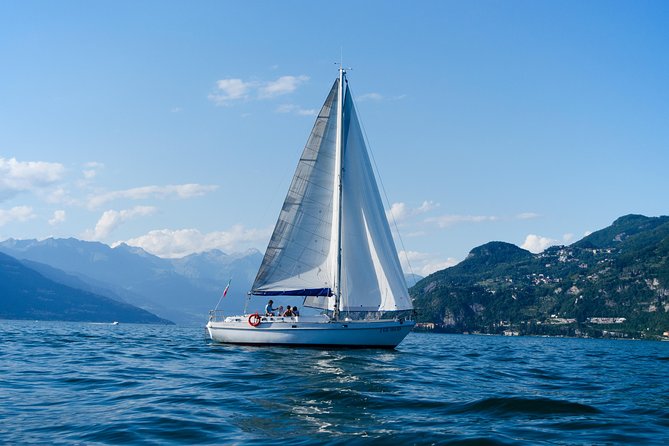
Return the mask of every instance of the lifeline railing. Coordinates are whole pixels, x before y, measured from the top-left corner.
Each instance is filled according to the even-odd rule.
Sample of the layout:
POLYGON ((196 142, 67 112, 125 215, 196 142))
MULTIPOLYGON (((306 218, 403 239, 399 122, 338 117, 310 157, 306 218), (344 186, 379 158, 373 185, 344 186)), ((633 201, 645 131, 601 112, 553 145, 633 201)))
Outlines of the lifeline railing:
POLYGON ((224 312, 223 310, 210 310, 209 313, 209 321, 216 322, 222 321, 225 319, 224 312))

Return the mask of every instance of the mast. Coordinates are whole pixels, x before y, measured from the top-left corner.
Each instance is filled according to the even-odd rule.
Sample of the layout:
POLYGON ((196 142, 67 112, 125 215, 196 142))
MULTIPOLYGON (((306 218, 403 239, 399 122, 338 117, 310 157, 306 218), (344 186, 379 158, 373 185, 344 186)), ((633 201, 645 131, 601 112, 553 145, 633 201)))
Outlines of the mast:
POLYGON ((337 124, 336 145, 335 149, 336 157, 335 165, 337 198, 335 218, 336 227, 337 255, 335 285, 335 294, 334 319, 338 321, 339 317, 341 300, 342 254, 342 243, 341 239, 342 231, 342 195, 343 189, 342 185, 343 167, 343 114, 344 88, 345 70, 340 63, 339 72, 339 86, 337 106, 337 124))

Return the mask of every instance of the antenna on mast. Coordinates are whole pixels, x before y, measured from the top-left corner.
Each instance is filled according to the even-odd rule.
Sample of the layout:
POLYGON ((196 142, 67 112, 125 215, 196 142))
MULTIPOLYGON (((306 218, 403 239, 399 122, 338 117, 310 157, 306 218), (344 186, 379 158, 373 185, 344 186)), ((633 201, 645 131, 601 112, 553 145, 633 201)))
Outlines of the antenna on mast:
POLYGON ((346 74, 349 70, 353 70, 352 69, 351 67, 347 67, 345 68, 343 64, 343 47, 340 47, 340 60, 339 62, 335 62, 335 65, 338 65, 338 69, 342 74, 346 74))

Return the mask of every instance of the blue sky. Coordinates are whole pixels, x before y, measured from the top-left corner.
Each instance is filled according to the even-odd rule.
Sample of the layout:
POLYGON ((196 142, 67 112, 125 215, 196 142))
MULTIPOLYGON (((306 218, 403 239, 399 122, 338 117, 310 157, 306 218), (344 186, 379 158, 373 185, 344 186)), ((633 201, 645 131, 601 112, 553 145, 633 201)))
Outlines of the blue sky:
POLYGON ((283 1, 117 1, 8 1, 0 3, 0 238, 74 237, 112 244, 125 241, 162 256, 179 256, 216 247, 230 253, 253 248, 264 250, 298 158, 319 109, 337 73, 335 63, 343 56, 353 93, 396 220, 414 273, 427 274, 463 259, 473 247, 492 240, 507 241, 537 252, 551 244, 570 243, 626 214, 667 215, 669 181, 669 3, 662 1, 357 1, 329 2, 283 1))

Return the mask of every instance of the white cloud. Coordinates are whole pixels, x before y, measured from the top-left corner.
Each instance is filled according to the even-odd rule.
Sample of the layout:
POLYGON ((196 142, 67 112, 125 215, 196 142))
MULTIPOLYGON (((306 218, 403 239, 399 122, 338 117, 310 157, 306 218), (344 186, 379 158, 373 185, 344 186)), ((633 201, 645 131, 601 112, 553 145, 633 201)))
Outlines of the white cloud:
POLYGON ((237 102, 254 99, 268 99, 294 92, 300 85, 309 80, 309 77, 305 75, 294 76, 286 75, 272 81, 246 81, 236 78, 221 79, 216 82, 216 90, 208 95, 209 100, 220 106, 227 106, 237 102))
POLYGON ((53 187, 46 190, 42 190, 37 194, 48 203, 56 204, 75 205, 80 205, 80 202, 71 196, 68 190, 61 186, 53 187))
POLYGON ((93 162, 88 162, 84 164, 85 169, 86 168, 93 169, 100 169, 105 167, 104 163, 103 163, 92 161, 93 162))
POLYGON ((152 198, 162 198, 175 197, 181 199, 185 199, 203 195, 215 190, 219 187, 214 185, 186 184, 181 185, 153 186, 147 186, 123 190, 104 193, 90 198, 88 202, 88 207, 94 209, 108 202, 119 199, 127 199, 136 200, 152 198))
POLYGON ((575 237, 573 233, 567 233, 563 235, 563 241, 567 244, 571 243, 574 239, 575 237))
POLYGON ((440 256, 436 254, 413 251, 400 251, 398 254, 404 272, 418 274, 425 277, 437 271, 456 265, 459 262, 453 258, 444 259, 440 256))
POLYGON ((309 76, 301 75, 299 76, 283 76, 274 81, 267 82, 259 88, 259 96, 262 98, 269 98, 289 93, 295 91, 299 85, 309 80, 309 76))
POLYGON ((499 217, 493 216, 477 216, 455 215, 446 215, 438 217, 431 218, 424 220, 428 223, 433 223, 437 225, 441 228, 448 227, 460 223, 465 223, 469 222, 473 223, 477 223, 489 221, 495 221, 499 220, 499 217))
POLYGON ((381 94, 372 92, 373 93, 367 93, 360 96, 356 98, 359 102, 368 101, 380 101, 384 99, 384 98, 381 94))
MULTIPOLYGON (((87 189, 91 184, 98 174, 100 170, 104 169, 104 164, 97 162, 88 162, 84 163, 81 172, 83 178, 78 179, 74 184, 78 189, 83 190, 87 189)), ((49 201, 54 202, 54 199, 50 199, 49 201)), ((53 198, 56 196, 52 194, 53 198)), ((57 202, 63 202, 63 200, 57 202)))
POLYGON ((245 99, 248 97, 249 92, 254 85, 252 82, 246 82, 240 79, 234 78, 218 80, 216 84, 217 86, 217 91, 208 95, 209 99, 219 106, 228 105, 232 102, 245 99))
POLYGON ((104 164, 97 162, 88 162, 84 164, 84 169, 82 172, 85 180, 92 180, 97 174, 100 169, 104 168, 104 164))
POLYGON ((437 208, 439 205, 431 201, 425 201, 417 208, 410 208, 404 202, 392 203, 390 210, 386 211, 387 217, 390 222, 394 221, 399 223, 417 215, 423 214, 437 208))
POLYGON ((418 213, 424 213, 434 209, 438 207, 440 205, 431 201, 423 201, 423 202, 419 208, 417 209, 418 213))
POLYGON ((525 220, 539 218, 540 216, 539 214, 531 212, 525 212, 517 215, 516 214, 516 219, 523 220, 525 220))
POLYGON ((520 247, 534 253, 538 253, 542 252, 547 248, 556 244, 560 241, 553 239, 533 234, 529 234, 526 238, 524 243, 520 247))
POLYGON ((387 216, 388 220, 393 221, 401 221, 405 219, 409 214, 409 208, 404 202, 392 203, 390 210, 386 211, 387 216))
POLYGON ((122 243, 139 247, 152 254, 167 258, 179 258, 194 253, 215 249, 219 249, 225 252, 238 252, 266 243, 272 232, 271 228, 261 230, 245 228, 239 224, 226 231, 203 233, 196 229, 184 229, 174 230, 168 229, 154 230, 142 236, 115 243, 115 245, 122 243))
POLYGON ((277 107, 276 112, 281 113, 287 113, 296 114, 302 116, 316 116, 319 110, 313 109, 305 109, 293 104, 284 104, 277 107))
POLYGON ((55 210, 53 216, 48 222, 51 226, 53 226, 57 225, 66 221, 66 211, 64 210, 55 210))
POLYGON ((49 186, 61 180, 65 171, 64 165, 57 163, 35 161, 21 162, 14 158, 6 159, 0 157, 0 201, 10 198, 21 192, 28 191, 35 191, 49 186))
POLYGON ((98 221, 92 234, 89 237, 95 240, 101 240, 107 237, 112 232, 122 224, 131 219, 140 216, 146 216, 155 213, 157 209, 155 207, 147 206, 137 206, 133 208, 119 211, 113 210, 108 210, 104 212, 98 221))
POLYGON ((23 222, 31 219, 35 217, 35 215, 32 208, 28 206, 17 206, 8 210, 0 209, 0 226, 7 224, 14 221, 23 222))
POLYGON ((374 101, 378 102, 382 101, 386 102, 387 101, 396 101, 404 99, 407 96, 404 94, 392 97, 388 97, 376 92, 372 92, 368 93, 362 95, 355 98, 359 102, 370 101, 374 101))

